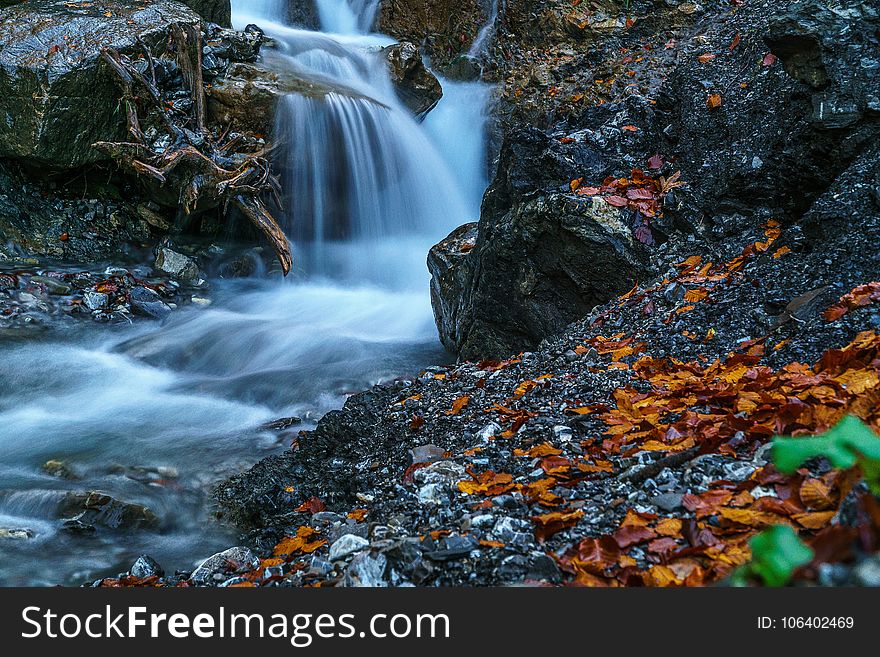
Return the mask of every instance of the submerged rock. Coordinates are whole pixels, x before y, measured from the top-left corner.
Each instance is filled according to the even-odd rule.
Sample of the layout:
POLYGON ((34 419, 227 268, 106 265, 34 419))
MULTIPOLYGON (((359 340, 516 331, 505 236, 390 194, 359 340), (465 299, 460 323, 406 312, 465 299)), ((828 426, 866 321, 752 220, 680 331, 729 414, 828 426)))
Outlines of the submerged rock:
POLYGON ((141 42, 156 56, 165 50, 172 27, 200 24, 199 15, 178 2, 159 0, 144 5, 121 2, 111 2, 75 4, 61 0, 32 0, 0 11, 0 156, 20 159, 31 165, 60 169, 73 168, 98 161, 106 157, 91 146, 98 141, 124 139, 125 113, 119 106, 120 91, 100 56, 103 48, 112 48, 131 55, 141 51, 141 42))
POLYGON ((31 529, 13 528, 0 528, 0 540, 27 540, 34 537, 34 533, 31 529))
POLYGON ((95 526, 101 526, 112 530, 121 529, 128 530, 155 527, 160 522, 155 514, 145 506, 121 501, 103 493, 94 491, 86 493, 68 493, 59 505, 57 512, 59 516, 66 519, 66 527, 75 531, 93 531, 95 526))
POLYGON ((66 461, 53 459, 45 462, 41 467, 42 471, 48 475, 59 479, 72 480, 80 479, 66 461))
POLYGON ((422 118, 436 106, 442 97, 443 91, 440 82, 427 68, 424 64, 422 55, 415 43, 403 42, 383 49, 382 53, 387 61, 392 81, 394 83, 396 92, 402 103, 415 114, 417 118, 422 118))

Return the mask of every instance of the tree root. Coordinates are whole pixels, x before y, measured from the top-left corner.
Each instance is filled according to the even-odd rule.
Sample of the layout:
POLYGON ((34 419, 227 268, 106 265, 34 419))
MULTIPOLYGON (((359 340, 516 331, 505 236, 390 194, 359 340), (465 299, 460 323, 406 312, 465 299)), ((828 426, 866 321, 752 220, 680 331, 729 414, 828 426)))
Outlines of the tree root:
POLYGON ((268 158, 273 146, 249 153, 245 151, 240 137, 223 142, 225 137, 212 134, 206 123, 206 104, 202 74, 202 42, 198 27, 175 27, 172 31, 172 40, 176 47, 178 64, 192 99, 192 114, 182 121, 175 119, 166 107, 156 83, 153 56, 148 55, 149 79, 139 72, 125 56, 110 47, 102 51, 102 57, 113 73, 121 91, 130 141, 114 142, 103 141, 92 145, 113 159, 121 167, 149 186, 177 189, 177 205, 187 215, 217 208, 226 213, 232 205, 255 226, 272 247, 285 275, 292 268, 292 256, 288 239, 263 201, 262 196, 268 196, 281 208, 280 184, 272 173, 268 158), (163 131, 170 139, 170 145, 159 153, 148 144, 144 125, 163 131))

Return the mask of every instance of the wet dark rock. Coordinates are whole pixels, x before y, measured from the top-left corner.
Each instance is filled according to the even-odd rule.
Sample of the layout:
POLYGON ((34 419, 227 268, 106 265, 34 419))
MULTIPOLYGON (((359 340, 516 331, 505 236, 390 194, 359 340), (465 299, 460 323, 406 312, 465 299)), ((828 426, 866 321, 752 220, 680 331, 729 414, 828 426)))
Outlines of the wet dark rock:
MULTIPOLYGON (((257 61, 265 41, 265 35, 261 29, 254 25, 249 25, 243 30, 222 29, 216 26, 207 26, 203 55, 205 59, 209 57, 216 61, 211 65, 215 67, 222 67, 222 73, 229 63, 253 63, 257 61)), ((203 61, 203 67, 209 64, 203 61)), ((221 73, 221 68, 216 71, 221 73)))
POLYGON ((397 94, 403 104, 418 117, 422 118, 435 107, 442 97, 443 91, 439 80, 425 67, 421 53, 415 43, 403 42, 384 48, 382 53, 387 61, 392 80, 397 94))
POLYGON ((729 88, 724 94, 723 106, 716 112, 705 112, 706 94, 720 90, 736 71, 749 64, 750 50, 735 48, 729 61, 702 66, 694 58, 679 64, 658 100, 658 110, 675 129, 675 136, 663 150, 678 157, 688 187, 676 191, 678 204, 669 208, 670 219, 680 225, 696 225, 700 216, 736 213, 753 218, 762 206, 800 216, 866 146, 878 140, 880 125, 868 116, 869 100, 880 92, 875 31, 880 21, 875 8, 851 0, 834 9, 817 0, 771 5, 752 5, 731 24, 718 23, 706 36, 714 42, 730 41, 737 32, 749 28, 780 61, 768 66, 756 63, 746 88, 729 88), (698 82, 709 75, 709 90, 698 82))
POLYGON ((474 239, 470 229, 460 229, 433 249, 428 261, 433 274, 432 295, 437 323, 444 346, 468 359, 501 356, 536 345, 542 338, 556 334, 598 304, 631 288, 635 281, 650 276, 652 271, 647 248, 634 238, 627 215, 598 197, 584 197, 548 188, 566 186, 574 177, 603 178, 604 167, 601 155, 583 148, 573 149, 535 130, 525 130, 508 138, 503 149, 496 178, 485 197, 474 247, 461 256, 462 247, 474 239))
POLYGON ((294 93, 311 97, 322 97, 335 89, 321 83, 296 76, 293 72, 277 67, 270 67, 263 64, 238 63, 230 66, 226 75, 215 82, 207 91, 209 117, 220 125, 230 125, 237 129, 265 135, 271 133, 274 128, 277 104, 287 95, 294 93))
POLYGON ((216 584, 227 580, 234 575, 250 571, 258 567, 260 562, 258 557, 249 549, 245 547, 234 547, 213 555, 204 560, 192 573, 189 578, 192 583, 198 585, 216 584))
POLYGON ((447 537, 440 539, 433 548, 426 551, 424 555, 427 558, 437 562, 443 562, 460 559, 467 556, 478 547, 478 542, 469 536, 452 535, 447 537))
POLYGON ((562 575, 554 559, 545 554, 537 554, 530 559, 529 568, 526 575, 526 580, 537 581, 542 581, 550 583, 558 583, 562 580, 562 575))
POLYGON ((205 19, 225 27, 231 26, 231 4, 230 0, 180 0, 187 5, 205 19))
POLYGON ((432 444, 421 445, 410 450, 412 459, 412 463, 431 463, 440 460, 444 458, 445 450, 442 448, 432 444))
POLYGON ((129 530, 156 527, 159 523, 157 516, 145 506, 121 501, 99 492, 68 493, 58 506, 57 513, 60 517, 66 518, 72 530, 86 530, 90 527, 99 526, 114 530, 129 530))
POLYGON ((51 182, 35 180, 26 176, 13 163, 0 162, 0 261, 29 256, 47 256, 61 260, 86 262, 110 257, 118 258, 132 251, 131 245, 148 240, 151 235, 151 226, 139 216, 129 210, 124 203, 117 200, 99 200, 93 197, 79 198, 59 197, 51 182))
POLYGON ((509 582, 523 581, 529 569, 529 560, 525 555, 514 554, 503 559, 500 565, 497 569, 497 575, 502 581, 509 582))
POLYGON ((134 563, 130 569, 129 574, 133 577, 144 579, 150 577, 162 577, 165 573, 161 565, 148 555, 141 555, 134 563))
POLYGON ((75 168, 104 158, 92 145, 98 141, 124 139, 125 113, 117 111, 119 91, 101 59, 101 49, 108 47, 130 54, 140 49, 138 41, 145 43, 157 57, 165 48, 172 26, 199 24, 199 16, 180 3, 160 0, 144 5, 121 2, 76 5, 60 0, 33 0, 0 10, 0 65, 4 71, 0 81, 0 157, 18 158, 32 165, 57 169, 75 168))
POLYGON ((683 494, 673 493, 662 493, 651 498, 650 500, 652 504, 665 511, 672 512, 681 507, 682 505, 683 494))
POLYGON ((287 3, 287 22, 292 25, 311 30, 316 30, 320 29, 320 18, 316 0, 289 0, 287 3))
POLYGON ((377 30, 399 39, 416 43, 424 43, 433 63, 443 66, 462 52, 466 52, 486 19, 486 7, 481 0, 384 0, 380 5, 376 20, 377 30))

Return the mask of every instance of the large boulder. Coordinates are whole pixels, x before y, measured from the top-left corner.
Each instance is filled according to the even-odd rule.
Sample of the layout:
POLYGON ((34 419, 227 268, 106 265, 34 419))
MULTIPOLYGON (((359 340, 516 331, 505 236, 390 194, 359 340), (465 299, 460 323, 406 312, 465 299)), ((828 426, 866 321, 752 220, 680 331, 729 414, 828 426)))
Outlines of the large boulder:
POLYGON ((331 93, 361 97, 357 92, 338 85, 333 86, 299 76, 281 64, 273 65, 271 55, 267 55, 266 61, 258 63, 236 63, 231 65, 224 76, 216 80, 207 91, 209 119, 219 124, 263 135, 270 134, 276 125, 276 113, 279 101, 291 94, 314 98, 322 98, 331 93))
POLYGON ((444 346, 466 358, 501 356, 536 345, 543 338, 559 332, 597 305, 626 290, 652 272, 647 247, 634 238, 627 213, 600 198, 574 195, 566 183, 574 171, 601 179, 606 167, 603 157, 589 149, 569 147, 535 129, 527 129, 510 136, 503 146, 497 176, 486 195, 478 228, 464 227, 433 248, 429 256, 435 316, 444 346))
MULTIPOLYGON (((227 27, 231 26, 231 0, 179 0, 184 4, 188 5, 201 16, 207 20, 218 24, 227 27)), ((14 5, 23 4, 26 0, 0 0, 0 9, 14 5)))
POLYGON ((404 42, 385 47, 382 52, 388 63, 389 71, 397 94, 403 104, 418 117, 423 117, 436 106, 442 97, 443 93, 442 87, 439 81, 425 66, 419 49, 414 43, 404 42))
POLYGON ((231 26, 231 0, 180 0, 207 20, 225 27, 231 26))
POLYGON ((167 46, 170 31, 174 25, 198 25, 202 21, 197 13, 177 2, 160 0, 147 4, 99 1, 77 5, 61 0, 32 0, 0 10, 0 157, 15 158, 34 166, 56 169, 69 169, 96 162, 105 157, 91 146, 97 141, 123 139, 125 131, 124 114, 119 105, 120 92, 101 57, 101 49, 111 47, 127 54, 140 50, 139 39, 158 56, 167 46))

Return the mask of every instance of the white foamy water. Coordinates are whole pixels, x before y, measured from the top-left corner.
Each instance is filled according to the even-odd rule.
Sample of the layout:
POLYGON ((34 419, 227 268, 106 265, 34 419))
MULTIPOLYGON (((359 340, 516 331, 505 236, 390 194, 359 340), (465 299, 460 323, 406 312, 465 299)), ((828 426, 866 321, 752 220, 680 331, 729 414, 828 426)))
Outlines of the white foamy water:
POLYGON ((283 2, 233 2, 237 27, 256 22, 282 46, 271 61, 337 89, 324 98, 288 97, 278 110, 278 134, 289 145, 280 162, 292 203, 280 220, 293 241, 294 273, 288 281, 270 277, 236 281, 213 281, 213 306, 181 310, 162 325, 146 322, 106 330, 86 325, 28 343, 0 343, 0 529, 30 529, 31 539, 0 539, 0 585, 74 583, 126 569, 139 554, 149 553, 169 570, 192 568, 193 562, 235 542, 235 533, 210 520, 207 491, 215 481, 289 445, 258 427, 271 419, 297 415, 309 424, 356 391, 448 358, 439 346, 431 314, 425 258, 429 247, 463 222, 477 219, 486 176, 483 130, 487 89, 478 83, 446 83, 446 97, 421 125, 398 102, 377 50, 391 40, 371 33, 377 2, 369 0, 319 0, 324 32, 310 32, 283 26, 283 2), (54 510, 67 492, 97 490, 153 509, 161 521, 157 531, 72 535, 63 531, 54 510), (40 469, 50 458, 65 461, 79 480, 53 478, 40 469))

